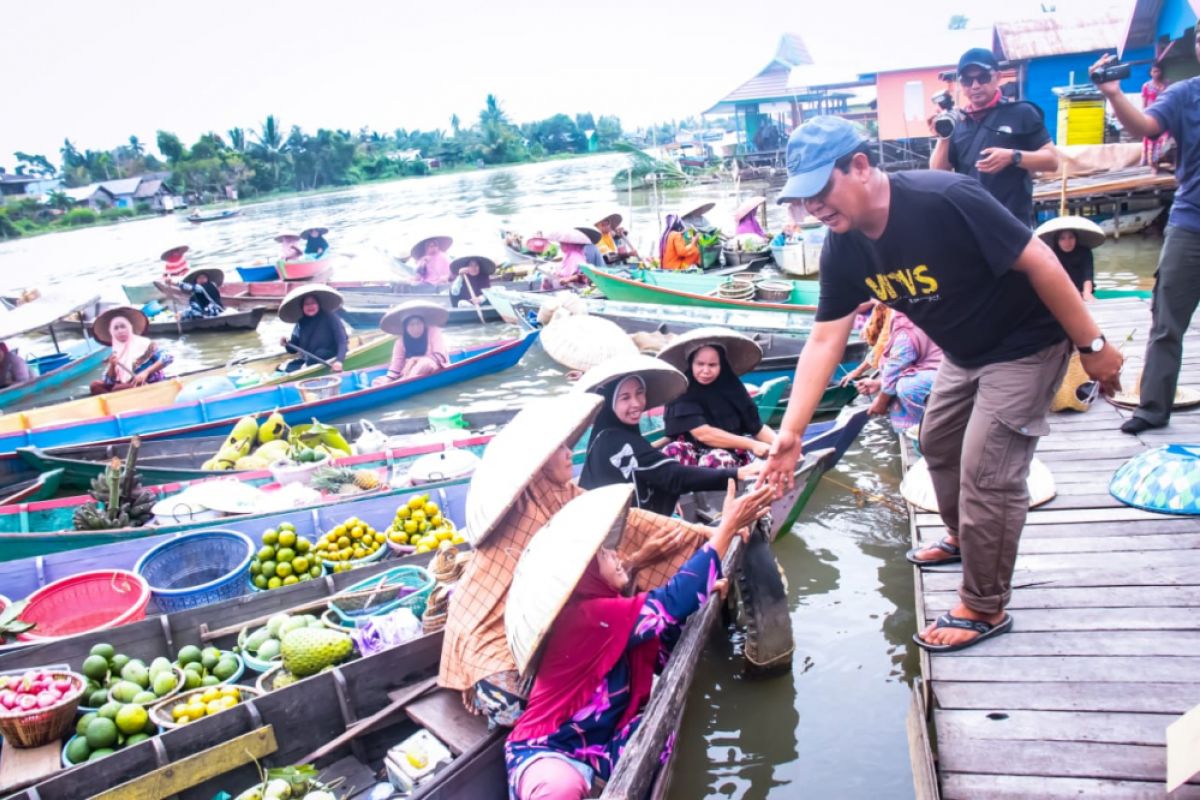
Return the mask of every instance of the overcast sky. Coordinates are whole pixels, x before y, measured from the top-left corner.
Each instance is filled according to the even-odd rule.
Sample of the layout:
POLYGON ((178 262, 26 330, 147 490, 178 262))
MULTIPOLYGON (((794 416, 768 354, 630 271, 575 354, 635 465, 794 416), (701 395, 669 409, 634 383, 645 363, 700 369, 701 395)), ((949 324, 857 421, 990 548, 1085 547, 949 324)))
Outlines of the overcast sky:
MULTIPOLYGON (((953 13, 966 14, 972 28, 984 29, 995 19, 1042 13, 1036 0, 839 0, 832 2, 765 0, 666 2, 655 0, 557 0, 404 2, 213 0, 195 3, 94 0, 45 2, 5 4, 5 32, 0 61, 5 67, 4 118, 0 126, 0 166, 13 167, 13 150, 47 154, 55 164, 64 136, 82 149, 110 149, 134 134, 152 147, 157 129, 172 130, 190 144, 203 131, 256 126, 271 112, 288 128, 295 123, 304 128, 448 129, 452 113, 472 124, 490 91, 516 122, 540 119, 557 112, 619 115, 626 128, 698 114, 768 63, 781 32, 800 33, 819 64, 869 72, 881 64, 920 63, 953 13)), ((1060 12, 1111 5, 1110 0, 1056 0, 1060 12)))

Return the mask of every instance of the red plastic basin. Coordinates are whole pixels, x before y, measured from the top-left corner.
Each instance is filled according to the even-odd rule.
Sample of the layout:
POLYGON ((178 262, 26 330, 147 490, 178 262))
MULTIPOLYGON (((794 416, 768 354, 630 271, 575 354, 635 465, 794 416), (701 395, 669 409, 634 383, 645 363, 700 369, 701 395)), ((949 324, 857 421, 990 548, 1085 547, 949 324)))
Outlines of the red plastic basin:
POLYGON ((126 570, 106 569, 77 574, 51 583, 30 595, 21 617, 24 621, 35 622, 35 628, 19 636, 22 641, 39 641, 107 629, 145 618, 145 614, 151 595, 149 586, 141 576, 126 570))

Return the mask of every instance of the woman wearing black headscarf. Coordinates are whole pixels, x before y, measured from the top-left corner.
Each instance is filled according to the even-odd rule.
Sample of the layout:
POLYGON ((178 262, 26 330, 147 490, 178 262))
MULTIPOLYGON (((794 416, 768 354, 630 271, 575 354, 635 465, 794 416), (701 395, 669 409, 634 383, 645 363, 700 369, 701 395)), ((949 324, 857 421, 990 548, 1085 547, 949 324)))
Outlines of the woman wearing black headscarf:
POLYGON ((1036 233, 1053 251, 1086 302, 1094 301, 1094 262, 1092 250, 1105 242, 1105 235, 1100 227, 1087 218, 1072 216, 1055 217, 1039 226, 1036 233))
POLYGON ((341 371, 348 349, 348 338, 344 324, 334 311, 342 306, 342 297, 337 291, 323 284, 308 283, 291 290, 279 307, 278 316, 284 322, 295 323, 291 337, 280 338, 281 344, 290 352, 297 353, 299 357, 286 363, 283 368, 286 372, 293 372, 304 367, 328 361, 335 371, 341 371))
POLYGON ((686 381, 678 371, 658 360, 645 355, 611 360, 592 369, 580 379, 580 386, 604 397, 604 403, 593 425, 584 466, 579 482, 582 488, 591 489, 623 482, 632 483, 635 488, 635 500, 639 508, 666 515, 672 514, 680 496, 689 492, 723 490, 731 478, 745 480, 758 472, 752 467, 714 469, 682 465, 655 448, 640 434, 639 421, 644 410, 669 401, 684 389, 686 381))
POLYGON ((700 328, 678 337, 660 353, 659 358, 681 370, 687 376, 688 388, 682 395, 667 405, 664 420, 666 434, 674 440, 663 449, 663 453, 685 464, 707 467, 739 467, 751 463, 755 457, 765 458, 775 437, 774 431, 762 423, 759 412, 739 376, 753 369, 762 359, 762 349, 752 340, 732 330, 720 328, 700 328))

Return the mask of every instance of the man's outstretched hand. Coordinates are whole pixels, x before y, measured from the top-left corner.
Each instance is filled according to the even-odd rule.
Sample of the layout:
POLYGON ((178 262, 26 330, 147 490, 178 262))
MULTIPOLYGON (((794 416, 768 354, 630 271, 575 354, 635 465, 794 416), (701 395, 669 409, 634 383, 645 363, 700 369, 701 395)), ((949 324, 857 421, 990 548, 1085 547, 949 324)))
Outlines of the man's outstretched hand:
POLYGON ((771 447, 765 464, 755 484, 756 489, 765 485, 770 486, 777 498, 794 487, 794 474, 797 462, 802 454, 801 439, 797 434, 782 428, 778 433, 771 447))

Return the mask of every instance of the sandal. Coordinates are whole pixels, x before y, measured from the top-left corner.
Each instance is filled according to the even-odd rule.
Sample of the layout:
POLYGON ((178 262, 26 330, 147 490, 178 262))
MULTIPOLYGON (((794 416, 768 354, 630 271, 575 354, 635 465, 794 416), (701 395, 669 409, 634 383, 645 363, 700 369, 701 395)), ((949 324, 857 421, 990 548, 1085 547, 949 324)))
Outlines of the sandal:
POLYGON ((962 559, 960 547, 950 543, 944 538, 930 546, 914 548, 907 551, 906 560, 914 565, 922 566, 960 563, 962 559), (916 559, 916 553, 930 549, 938 549, 949 555, 945 558, 929 559, 916 559))
POLYGON ((1004 619, 995 624, 953 616, 947 613, 936 618, 935 629, 953 628, 976 631, 979 635, 965 642, 952 645, 942 645, 929 643, 922 639, 918 632, 913 635, 914 642, 924 650, 935 653, 944 653, 962 650, 973 646, 987 639, 1007 632, 1012 629, 1013 621, 1011 615, 1005 614, 1004 619))

